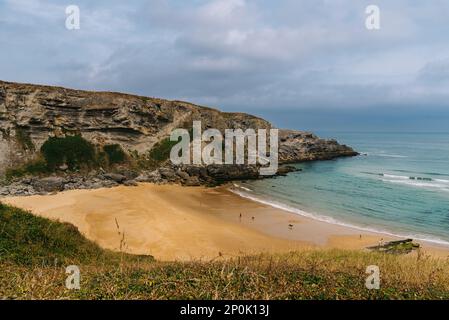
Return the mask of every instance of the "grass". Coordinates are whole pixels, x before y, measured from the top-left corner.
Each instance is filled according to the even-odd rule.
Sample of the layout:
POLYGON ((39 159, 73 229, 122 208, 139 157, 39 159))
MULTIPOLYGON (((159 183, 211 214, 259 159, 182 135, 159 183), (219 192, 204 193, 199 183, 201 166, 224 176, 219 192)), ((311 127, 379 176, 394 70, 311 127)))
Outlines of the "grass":
POLYGON ((22 165, 17 167, 11 168, 6 169, 5 176, 6 181, 11 181, 11 180, 29 175, 34 176, 45 175, 51 172, 48 167, 45 161, 42 158, 38 157, 37 158, 22 165))
POLYGON ((0 203, 0 263, 13 263, 11 264, 30 267, 38 265, 54 264, 55 261, 62 265, 70 263, 88 264, 103 261, 111 262, 111 260, 120 259, 116 253, 103 249, 80 234, 77 228, 71 224, 58 222, 35 216, 28 212, 0 203))
POLYGON ((0 297, 19 299, 305 299, 449 299, 449 262, 421 255, 413 256, 400 256, 383 253, 339 250, 309 250, 276 255, 262 255, 236 258, 231 260, 181 262, 160 262, 148 257, 135 256, 104 250, 84 238, 73 226, 36 217, 19 209, 0 205, 0 297), (77 264, 81 271, 81 290, 69 290, 65 288, 65 266, 77 264), (367 265, 378 265, 381 271, 381 290, 369 290, 365 288, 366 270, 367 265))

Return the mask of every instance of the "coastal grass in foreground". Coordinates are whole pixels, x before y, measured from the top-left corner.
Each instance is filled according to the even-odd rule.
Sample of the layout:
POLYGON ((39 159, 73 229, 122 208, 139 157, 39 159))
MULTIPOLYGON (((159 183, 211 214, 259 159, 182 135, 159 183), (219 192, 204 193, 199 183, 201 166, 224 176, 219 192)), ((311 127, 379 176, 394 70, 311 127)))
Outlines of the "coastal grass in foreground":
POLYGON ((0 204, 0 297, 8 299, 449 299, 449 261, 421 255, 403 256, 371 252, 335 250, 306 250, 285 254, 248 256, 225 260, 182 262, 159 262, 148 256, 134 256, 102 249, 82 236, 74 226, 37 217, 23 210, 0 204), (81 285, 79 290, 70 290, 65 287, 66 265, 79 265, 81 273, 81 285), (380 290, 369 290, 365 287, 366 269, 370 264, 379 266, 381 273, 380 290))

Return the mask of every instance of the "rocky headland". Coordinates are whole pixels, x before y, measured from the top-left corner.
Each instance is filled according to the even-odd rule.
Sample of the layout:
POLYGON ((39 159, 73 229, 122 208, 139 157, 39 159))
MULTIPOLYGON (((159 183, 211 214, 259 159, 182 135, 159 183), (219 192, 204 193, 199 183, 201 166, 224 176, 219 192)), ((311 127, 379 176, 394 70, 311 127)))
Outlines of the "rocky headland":
MULTIPOLYGON (((0 81, 0 176, 4 176, 8 169, 17 167, 35 159, 42 145, 51 137, 61 137, 69 135, 80 135, 96 146, 109 145, 119 145, 134 162, 133 166, 121 165, 107 168, 99 167, 88 170, 69 171, 65 165, 48 175, 28 175, 4 180, 0 190, 0 196, 40 194, 75 189, 91 189, 116 186, 121 184, 134 185, 140 182, 169 183, 178 183, 189 186, 210 185, 233 180, 260 179, 258 167, 246 165, 221 165, 199 166, 190 165, 174 166, 170 162, 159 159, 150 166, 139 166, 134 164, 145 162, 155 147, 167 138, 174 128, 189 128, 193 121, 201 121, 203 129, 216 128, 223 132, 226 129, 269 129, 273 126, 266 120, 245 113, 230 113, 181 101, 174 101, 110 92, 93 92, 38 85, 13 83, 0 81)), ((289 164, 307 161, 324 160, 358 155, 353 149, 334 140, 321 139, 310 132, 287 130, 279 130, 279 163, 289 164)), ((296 169, 290 166, 281 166, 277 174, 283 175, 296 169)))

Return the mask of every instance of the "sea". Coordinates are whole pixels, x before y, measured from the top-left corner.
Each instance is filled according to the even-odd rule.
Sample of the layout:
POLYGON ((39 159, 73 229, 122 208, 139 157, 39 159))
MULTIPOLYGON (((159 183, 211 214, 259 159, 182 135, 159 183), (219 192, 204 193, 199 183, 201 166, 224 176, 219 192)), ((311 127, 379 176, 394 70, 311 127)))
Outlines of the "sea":
POLYGON ((371 231, 432 242, 438 244, 449 245, 449 133, 412 133, 318 132, 319 136, 325 138, 335 138, 341 143, 349 145, 359 152, 361 156, 324 161, 293 164, 301 171, 291 173, 287 176, 239 183, 238 193, 242 196, 296 213, 300 215, 327 222, 351 227, 366 231, 371 231))

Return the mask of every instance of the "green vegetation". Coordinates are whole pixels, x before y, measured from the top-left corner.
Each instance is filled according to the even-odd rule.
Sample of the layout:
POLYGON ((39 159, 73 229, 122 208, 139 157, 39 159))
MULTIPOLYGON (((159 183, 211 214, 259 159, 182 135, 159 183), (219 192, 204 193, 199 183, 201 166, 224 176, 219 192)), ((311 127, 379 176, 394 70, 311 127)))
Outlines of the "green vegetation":
POLYGON ((103 150, 107 156, 107 157, 109 164, 114 164, 123 163, 126 159, 126 154, 123 150, 121 146, 117 144, 113 144, 109 145, 104 145, 103 150))
POLYGON ((151 150, 149 154, 150 158, 158 162, 163 162, 169 159, 171 150, 173 146, 174 146, 179 142, 177 141, 170 141, 170 138, 166 138, 155 144, 155 145, 151 150))
POLYGON ((68 136, 60 138, 58 137, 51 137, 41 146, 41 151, 48 165, 49 169, 54 170, 59 166, 66 164, 71 171, 82 166, 88 166, 93 164, 95 160, 95 149, 92 144, 77 134, 76 136, 68 136))
MULTIPOLYGON (((67 170, 72 170, 89 169, 101 167, 108 167, 125 163, 127 160, 127 155, 120 145, 116 144, 105 145, 101 148, 95 146, 79 135, 74 136, 58 137, 50 137, 42 146, 36 158, 22 165, 7 169, 5 175, 6 180, 9 181, 14 178, 30 175, 45 175, 56 171, 61 165, 67 165, 67 170)), ((22 143, 27 143, 24 134, 20 134, 22 143)))
POLYGON ((74 261, 82 263, 92 262, 103 255, 105 251, 83 237, 73 225, 56 222, 46 219, 34 216, 30 213, 0 203, 0 263, 8 262, 20 265, 32 266, 40 264, 44 261, 52 263, 57 259, 60 263, 68 263, 74 261))
POLYGON ((77 264, 116 264, 120 262, 133 262, 142 260, 153 261, 152 256, 140 256, 124 254, 103 249, 93 242, 87 239, 80 233, 76 227, 68 223, 63 223, 36 216, 26 211, 0 203, 0 264, 11 264, 29 267, 41 266, 47 264, 54 266, 56 262, 58 265, 77 264))
POLYGON ((33 176, 42 174, 46 174, 51 173, 44 159, 38 157, 38 158, 23 165, 14 168, 10 168, 6 170, 5 174, 5 178, 9 181, 15 177, 22 177, 28 175, 33 175, 33 176))
POLYGON ((84 238, 73 226, 36 217, 24 211, 1 204, 0 212, 0 297, 24 299, 107 299, 449 299, 449 261, 436 259, 421 255, 401 256, 375 252, 332 250, 305 250, 287 254, 263 255, 205 262, 163 262, 155 261, 149 257, 135 256, 104 250, 84 238), (79 265, 81 272, 81 289, 72 291, 65 288, 65 267, 72 264, 79 265), (365 288, 366 267, 370 265, 378 265, 381 271, 381 290, 369 290, 365 288))
POLYGON ((417 250, 421 247, 418 243, 414 243, 412 239, 408 239, 404 240, 401 240, 388 242, 385 244, 380 245, 369 248, 369 249, 381 252, 384 252, 392 254, 407 254, 413 251, 413 250, 417 250))

